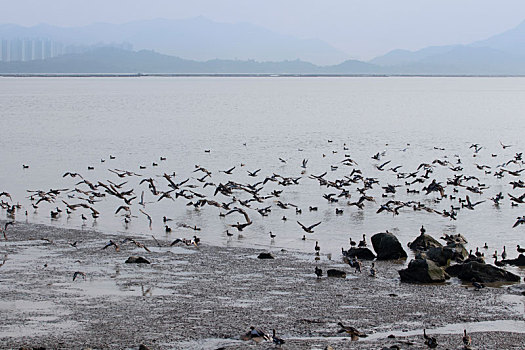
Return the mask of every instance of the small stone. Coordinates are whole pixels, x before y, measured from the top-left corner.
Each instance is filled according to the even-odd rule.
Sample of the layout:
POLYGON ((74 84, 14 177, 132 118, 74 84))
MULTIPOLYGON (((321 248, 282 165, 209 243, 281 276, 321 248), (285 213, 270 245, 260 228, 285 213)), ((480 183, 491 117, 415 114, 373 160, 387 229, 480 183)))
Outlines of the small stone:
POLYGON ((127 263, 133 263, 142 264, 140 263, 150 264, 150 262, 146 259, 142 257, 138 256, 131 256, 124 262, 127 263))
POLYGON ((274 259, 273 255, 270 253, 263 253, 265 252, 258 254, 258 259, 274 259))
POLYGON ((327 271, 327 276, 329 277, 346 278, 346 272, 345 272, 341 270, 334 269, 330 269, 328 270, 327 271))

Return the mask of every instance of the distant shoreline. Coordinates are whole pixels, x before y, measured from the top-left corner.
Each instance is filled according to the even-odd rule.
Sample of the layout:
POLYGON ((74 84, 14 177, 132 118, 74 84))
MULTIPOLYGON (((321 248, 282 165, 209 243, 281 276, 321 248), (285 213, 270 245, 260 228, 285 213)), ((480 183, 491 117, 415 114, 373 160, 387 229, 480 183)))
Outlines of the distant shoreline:
POLYGON ((113 77, 123 78, 144 77, 236 77, 240 78, 251 77, 279 77, 302 78, 315 78, 319 77, 324 78, 355 77, 369 77, 373 78, 382 77, 420 77, 435 78, 450 77, 459 78, 463 77, 468 78, 520 78, 525 77, 525 75, 469 75, 465 74, 461 75, 447 74, 442 75, 436 74, 314 74, 289 74, 249 73, 184 73, 55 73, 0 73, 0 77, 16 77, 20 78, 35 77, 48 77, 52 78, 61 77, 89 78, 96 77, 108 78, 113 77))

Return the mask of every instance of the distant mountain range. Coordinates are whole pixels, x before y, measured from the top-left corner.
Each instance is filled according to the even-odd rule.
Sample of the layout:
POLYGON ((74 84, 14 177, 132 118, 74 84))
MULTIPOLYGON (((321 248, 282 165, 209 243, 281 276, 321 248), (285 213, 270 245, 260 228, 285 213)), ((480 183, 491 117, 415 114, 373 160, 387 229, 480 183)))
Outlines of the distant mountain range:
POLYGON ((300 39, 292 36, 276 33, 265 28, 246 23, 220 23, 202 17, 177 20, 158 19, 132 22, 121 24, 96 23, 86 26, 69 28, 52 26, 43 24, 32 27, 24 27, 10 24, 0 25, 0 39, 45 38, 68 45, 84 45, 88 46, 104 43, 117 43, 126 42, 132 44, 136 50, 154 50, 160 53, 194 60, 203 61, 217 58, 221 59, 244 60, 255 59, 259 61, 276 61, 300 59, 323 65, 340 63, 349 57, 347 53, 340 51, 322 40, 300 39))
POLYGON ((205 61, 198 61, 188 60, 177 57, 160 54, 150 50, 132 51, 109 47, 95 48, 87 53, 65 55, 43 60, 10 62, 0 62, 0 73, 14 74, 21 73, 35 74, 42 73, 62 74, 75 73, 81 74, 112 73, 126 74, 131 73, 154 73, 159 74, 163 73, 180 74, 346 74, 350 72, 360 72, 357 74, 372 74, 377 67, 364 62, 348 60, 341 64, 332 66, 319 66, 300 60, 272 62, 259 62, 252 60, 221 60, 217 59, 205 61))
POLYGON ((0 25, 0 39, 42 37, 68 44, 97 46, 84 52, 25 62, 0 62, 0 73, 140 73, 221 74, 337 74, 462 75, 525 75, 525 22, 512 29, 484 40, 465 45, 454 45, 430 47, 415 51, 395 50, 366 62, 344 59, 349 56, 322 41, 300 39, 283 35, 249 24, 229 24, 217 23, 201 17, 187 20, 151 20, 118 25, 112 24, 94 24, 86 27, 68 28, 41 25, 29 28, 12 25, 0 25), (120 49, 115 47, 104 47, 101 43, 130 43, 137 51, 120 49))

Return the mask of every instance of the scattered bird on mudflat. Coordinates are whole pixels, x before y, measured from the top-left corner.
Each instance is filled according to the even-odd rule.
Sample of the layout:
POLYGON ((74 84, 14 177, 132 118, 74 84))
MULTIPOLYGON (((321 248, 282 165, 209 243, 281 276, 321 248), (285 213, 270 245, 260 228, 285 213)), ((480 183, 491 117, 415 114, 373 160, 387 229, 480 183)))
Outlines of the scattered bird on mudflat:
POLYGON ((250 339, 258 340, 256 339, 263 340, 270 340, 270 337, 263 331, 254 327, 255 326, 251 326, 249 331, 245 334, 241 336, 241 339, 246 341, 247 340, 252 340, 250 339))
POLYGON ((319 247, 318 242, 317 240, 314 248, 317 254, 318 252, 319 254, 320 249, 320 245, 319 247))
POLYGON ((426 329, 424 329, 424 340, 425 338, 424 344, 428 346, 430 348, 436 348, 438 344, 437 339, 434 337, 428 336, 426 333, 426 329))
POLYGON ((315 273, 318 279, 322 277, 323 273, 322 269, 320 269, 317 265, 315 268, 315 273))
POLYGON ((465 328, 464 330, 464 334, 462 340, 464 347, 464 349, 470 349, 472 344, 472 340, 470 335, 467 335, 467 332, 465 328))
POLYGON ((485 288, 485 285, 479 282, 477 282, 475 278, 472 278, 471 283, 472 285, 475 289, 477 291, 482 290, 480 289, 485 288))
POLYGON ((276 336, 276 331, 277 330, 273 329, 272 334, 272 342, 275 344, 280 346, 281 345, 285 343, 285 341, 283 339, 276 336))
POLYGON ((337 333, 346 333, 350 335, 352 340, 357 340, 361 337, 367 337, 367 335, 363 332, 362 332, 351 326, 345 326, 342 322, 338 322, 338 325, 340 328, 337 333))
POLYGON ((373 261, 370 269, 370 276, 375 277, 376 277, 378 272, 374 262, 373 261))

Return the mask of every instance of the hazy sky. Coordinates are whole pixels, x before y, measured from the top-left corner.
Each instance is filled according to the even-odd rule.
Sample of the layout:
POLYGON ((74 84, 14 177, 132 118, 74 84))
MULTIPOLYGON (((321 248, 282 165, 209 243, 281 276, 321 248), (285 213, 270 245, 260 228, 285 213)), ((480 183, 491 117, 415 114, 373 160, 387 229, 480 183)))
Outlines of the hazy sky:
POLYGON ((485 38, 513 27, 525 20, 525 0, 314 0, 96 0, 0 0, 0 23, 13 23, 29 26, 42 23, 64 26, 75 26, 99 22, 122 23, 135 20, 161 18, 174 19, 193 17, 201 15, 218 22, 248 22, 265 27, 274 31, 303 38, 319 38, 348 53, 351 57, 361 59, 370 58, 396 48, 401 48, 413 50, 432 45, 466 43, 485 38))

